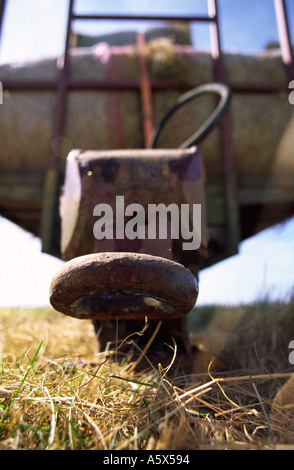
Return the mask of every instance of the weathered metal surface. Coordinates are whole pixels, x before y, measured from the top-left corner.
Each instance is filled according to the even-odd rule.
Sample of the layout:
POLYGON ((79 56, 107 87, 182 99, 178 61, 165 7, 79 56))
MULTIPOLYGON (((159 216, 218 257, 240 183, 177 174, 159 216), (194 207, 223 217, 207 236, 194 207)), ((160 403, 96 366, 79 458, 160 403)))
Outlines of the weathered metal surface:
POLYGON ((82 151, 78 150, 72 151, 67 160, 65 183, 60 205, 60 210, 62 223, 61 230, 61 249, 64 260, 68 260, 74 257, 96 252, 127 251, 149 254, 175 260, 197 273, 206 256, 206 251, 208 239, 205 206, 205 177, 200 153, 197 147, 185 150, 158 150, 82 151), (149 204, 164 204, 166 208, 171 204, 176 204, 180 208, 182 204, 188 204, 190 212, 190 224, 192 224, 192 204, 201 204, 201 241, 199 249, 182 251, 182 244, 184 240, 181 233, 178 240, 171 239, 171 220, 167 219, 168 227, 166 239, 162 239, 158 236, 154 239, 149 239, 148 234, 142 239, 136 238, 132 240, 125 236, 117 237, 115 231, 119 229, 115 224, 118 209, 124 214, 124 208, 133 203, 140 204, 144 209, 147 217, 149 204), (101 203, 107 204, 113 208, 113 239, 105 239, 97 240, 93 234, 94 223, 97 219, 93 214, 94 207, 101 203), (116 207, 116 196, 124 196, 124 207, 116 207))
POLYGON ((146 315, 150 319, 160 319, 177 318, 188 313, 196 303, 198 292, 197 281, 191 272, 178 263, 158 257, 133 253, 100 253, 79 257, 67 262, 55 276, 52 281, 50 289, 50 302, 55 309, 67 315, 79 318, 110 320, 108 319, 127 319, 142 318, 146 315))

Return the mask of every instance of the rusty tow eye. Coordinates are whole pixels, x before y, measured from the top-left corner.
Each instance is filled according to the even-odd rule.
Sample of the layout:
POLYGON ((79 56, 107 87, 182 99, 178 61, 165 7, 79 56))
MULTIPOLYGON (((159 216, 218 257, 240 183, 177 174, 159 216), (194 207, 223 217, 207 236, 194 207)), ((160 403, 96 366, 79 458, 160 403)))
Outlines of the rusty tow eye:
POLYGON ((70 316, 83 319, 135 319, 147 317, 151 319, 161 319, 178 318, 188 313, 195 305, 198 294, 198 285, 195 276, 187 269, 179 263, 159 257, 145 254, 117 252, 107 252, 103 253, 96 253, 78 257, 66 262, 53 278, 50 287, 50 303, 58 311, 70 316))

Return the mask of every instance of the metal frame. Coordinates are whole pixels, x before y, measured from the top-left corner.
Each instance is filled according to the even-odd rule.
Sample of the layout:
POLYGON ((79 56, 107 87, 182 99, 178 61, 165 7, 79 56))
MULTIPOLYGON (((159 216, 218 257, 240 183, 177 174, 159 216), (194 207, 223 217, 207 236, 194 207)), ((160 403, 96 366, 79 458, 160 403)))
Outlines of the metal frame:
MULTIPOLYGON (((5 88, 30 90, 45 89, 55 89, 57 93, 56 109, 54 118, 52 139, 62 134, 62 130, 65 123, 65 114, 67 91, 71 89, 102 89, 113 90, 134 89, 142 93, 142 83, 135 81, 122 82, 118 81, 72 80, 69 75, 69 48, 72 22, 76 20, 153 20, 161 20, 189 22, 205 22, 210 24, 211 36, 211 52, 215 67, 215 80, 227 84, 233 92, 244 93, 248 92, 265 93, 273 93, 288 89, 289 82, 279 86, 257 85, 249 83, 242 85, 230 83, 225 76, 219 24, 218 0, 208 0, 208 16, 187 16, 173 17, 167 16, 129 15, 78 15, 74 13, 74 0, 69 0, 69 5, 66 36, 63 58, 63 64, 57 81, 44 80, 16 81, 4 82, 5 88)), ((238 207, 237 203, 236 180, 231 152, 230 131, 229 117, 227 116, 221 120, 220 128, 221 148, 225 196, 227 207, 227 226, 228 254, 236 253, 238 249, 239 235, 238 207)), ((56 152, 49 155, 47 173, 45 179, 43 209, 41 227, 42 250, 51 253, 53 240, 59 185, 59 175, 58 164, 56 152)), ((289 81, 294 78, 294 65, 285 0, 273 0, 275 9, 282 57, 286 67, 289 81)), ((0 0, 0 40, 1 36, 3 19, 7 0, 0 0)), ((153 82, 149 84, 151 90, 168 88, 169 84, 162 82, 153 82)), ((187 84, 179 83, 175 88, 183 91, 187 90, 187 84)))

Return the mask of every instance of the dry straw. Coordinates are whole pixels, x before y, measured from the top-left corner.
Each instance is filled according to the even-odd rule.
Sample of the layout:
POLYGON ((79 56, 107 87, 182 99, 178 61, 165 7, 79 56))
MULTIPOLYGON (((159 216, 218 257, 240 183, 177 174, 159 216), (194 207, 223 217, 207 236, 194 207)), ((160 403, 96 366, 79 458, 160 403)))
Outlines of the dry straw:
MULTIPOLYGON (((2 310, 0 318, 0 335, 2 347, 0 379, 0 449, 124 449, 133 450, 156 449, 226 449, 293 448, 293 418, 287 414, 287 433, 273 418, 272 405, 276 392, 292 373, 288 371, 273 372, 261 370, 256 374, 235 370, 216 373, 209 369, 204 373, 195 372, 190 375, 152 366, 147 370, 137 373, 128 357, 94 352, 96 344, 91 322, 65 317, 47 308, 39 311, 27 310, 2 310)), ((171 354, 172 363, 177 347, 171 354)))

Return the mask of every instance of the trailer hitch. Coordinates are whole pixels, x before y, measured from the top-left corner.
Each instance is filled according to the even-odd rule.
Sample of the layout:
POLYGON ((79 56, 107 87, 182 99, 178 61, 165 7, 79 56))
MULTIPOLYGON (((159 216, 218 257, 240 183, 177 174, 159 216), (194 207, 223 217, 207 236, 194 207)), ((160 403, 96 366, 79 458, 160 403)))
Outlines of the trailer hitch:
MULTIPOLYGON (((179 262, 151 254, 140 254, 135 252, 105 251, 101 253, 94 253, 76 257, 67 262, 52 280, 50 288, 50 302, 55 309, 67 315, 79 318, 95 320, 123 319, 123 320, 148 318, 153 319, 164 319, 179 318, 187 314, 195 305, 198 294, 198 283, 194 274, 179 262)), ((216 124, 228 107, 230 100, 230 90, 225 85, 213 83, 198 87, 182 95, 165 115, 155 129, 151 143, 151 148, 155 147, 159 134, 169 118, 178 108, 184 105, 189 101, 203 94, 217 94, 221 99, 215 110, 197 132, 179 147, 185 149, 201 142, 208 134, 216 124)), ((179 159, 177 163, 184 165, 183 174, 187 174, 187 164, 192 162, 190 154, 183 159, 179 159)), ((146 150, 146 156, 142 150, 137 153, 143 161, 149 161, 150 152, 158 152, 158 150, 146 150)), ((189 189, 194 183, 195 179, 189 177, 187 181, 189 189)), ((117 168, 124 165, 119 163, 119 158, 112 155, 111 160, 116 158, 117 168)), ((164 171, 160 170, 158 174, 165 174, 169 164, 164 171)), ((185 252, 185 261, 190 257, 185 252)), ((105 184, 109 186, 109 181, 105 179, 105 184)), ((179 190, 182 196, 183 187, 179 190)), ((192 166, 195 170, 195 161, 192 166)), ((142 182, 144 187, 144 176, 142 182)), ((78 246, 76 241, 74 247, 78 246)), ((129 167, 125 166, 124 171, 129 167)))

